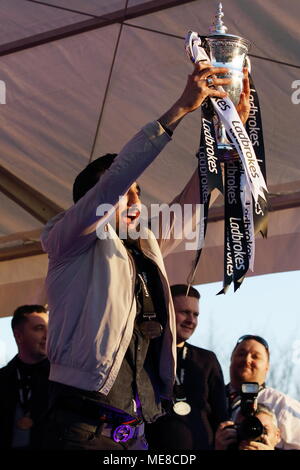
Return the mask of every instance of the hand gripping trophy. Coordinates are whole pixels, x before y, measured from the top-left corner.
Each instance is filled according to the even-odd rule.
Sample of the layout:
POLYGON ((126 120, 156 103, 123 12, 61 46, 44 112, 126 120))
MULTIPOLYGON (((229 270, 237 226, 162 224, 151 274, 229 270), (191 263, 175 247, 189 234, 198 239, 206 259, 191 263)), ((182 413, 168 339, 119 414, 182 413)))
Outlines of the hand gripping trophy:
MULTIPOLYGON (((221 2, 218 7, 213 25, 209 28, 210 34, 204 37, 190 30, 185 39, 185 47, 189 57, 193 63, 205 62, 217 67, 224 67, 228 68, 228 73, 219 78, 231 78, 231 83, 223 87, 228 94, 228 98, 207 98, 202 107, 202 122, 200 146, 198 154, 201 185, 203 188, 203 182, 208 182, 208 187, 200 189, 206 194, 210 193, 213 188, 218 188, 224 193, 225 203, 224 267, 224 285, 222 293, 226 291, 233 280, 236 291, 241 284, 249 267, 254 270, 254 259, 255 235, 259 230, 265 237, 267 232, 267 188, 265 180, 265 168, 264 149, 258 98, 251 76, 250 80, 250 100, 252 119, 256 120, 259 134, 255 141, 249 137, 247 123, 245 128, 239 116, 235 106, 239 103, 241 94, 243 90, 244 66, 250 71, 250 61, 247 55, 250 45, 249 41, 239 36, 228 34, 222 19, 224 15, 221 2), (221 170, 217 176, 210 173, 210 161, 213 151, 220 169, 220 162, 224 162, 224 179, 225 185, 223 190, 221 170)), ((206 215, 208 211, 209 200, 201 198, 201 202, 207 203, 206 215)))

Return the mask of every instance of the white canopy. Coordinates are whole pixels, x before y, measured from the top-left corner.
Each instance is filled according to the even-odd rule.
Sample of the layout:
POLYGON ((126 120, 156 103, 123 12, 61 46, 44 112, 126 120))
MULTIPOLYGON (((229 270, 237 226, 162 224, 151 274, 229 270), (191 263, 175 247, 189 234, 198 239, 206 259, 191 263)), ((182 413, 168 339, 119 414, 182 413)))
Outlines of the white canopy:
MULTIPOLYGON (((0 196, 1 200, 0 241, 0 316, 10 315, 17 306, 25 303, 44 302, 43 282, 47 268, 47 257, 41 250, 39 235, 44 224, 51 216, 71 205, 71 190, 74 178, 89 161, 107 152, 118 152, 131 136, 145 123, 159 117, 177 98, 192 67, 185 55, 183 38, 189 29, 205 36, 215 14, 217 2, 210 0, 88 0, 50 0, 46 1, 2 0, 0 12, 0 98, 1 120, 0 132, 1 150, 0 196)), ((255 271, 253 275, 300 269, 300 171, 299 156, 300 132, 298 123, 300 107, 292 98, 300 84, 299 30, 300 2, 295 0, 223 0, 224 20, 229 32, 249 39, 252 44, 250 54, 255 83, 259 93, 264 129, 269 189, 271 194, 271 210, 268 240, 257 239, 255 271)), ((173 140, 141 177, 143 202, 169 202, 186 183, 198 163, 194 156, 199 144, 200 112, 195 112, 186 118, 176 130, 173 140)), ((195 284, 221 280, 223 276, 223 256, 222 197, 210 211, 211 217, 206 243, 195 284)), ((171 282, 185 282, 193 253, 180 252, 166 258, 171 282)))

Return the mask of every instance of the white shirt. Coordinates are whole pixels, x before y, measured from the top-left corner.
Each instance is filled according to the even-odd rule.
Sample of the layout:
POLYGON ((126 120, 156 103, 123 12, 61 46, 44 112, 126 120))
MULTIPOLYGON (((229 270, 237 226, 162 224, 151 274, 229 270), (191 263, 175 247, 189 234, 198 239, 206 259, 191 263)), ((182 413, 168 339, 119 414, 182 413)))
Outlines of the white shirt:
MULTIPOLYGON (((270 387, 265 387, 259 391, 257 400, 259 404, 266 405, 269 409, 273 411, 276 416, 281 436, 281 441, 276 446, 276 448, 287 450, 300 450, 300 402, 270 387)), ((236 397, 232 405, 231 418, 235 422, 240 409, 240 397, 236 397)))
POLYGON ((294 449, 295 450, 300 450, 300 402, 270 387, 266 387, 259 392, 258 397, 258 403, 268 406, 275 414, 277 419, 281 435, 281 441, 276 447, 281 449, 288 450, 294 449))

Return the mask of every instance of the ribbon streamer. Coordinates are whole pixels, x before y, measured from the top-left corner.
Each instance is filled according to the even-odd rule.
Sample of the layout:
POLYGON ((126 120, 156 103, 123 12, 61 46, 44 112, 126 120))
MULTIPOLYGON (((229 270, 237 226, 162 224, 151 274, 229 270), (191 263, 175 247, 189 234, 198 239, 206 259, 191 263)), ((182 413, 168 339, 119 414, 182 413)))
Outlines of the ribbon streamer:
MULTIPOLYGON (((206 234, 208 210, 211 191, 216 188, 221 192, 224 192, 225 204, 224 252, 224 281, 221 293, 225 293, 233 280, 235 291, 239 288, 249 268, 253 271, 254 267, 255 247, 255 235, 259 230, 265 238, 267 234, 267 218, 268 214, 267 201, 268 192, 266 182, 264 145, 258 96, 250 75, 250 115, 245 128, 230 98, 217 98, 211 97, 202 104, 202 121, 200 147, 197 153, 200 183, 200 202, 204 204, 205 212, 205 225, 204 234, 206 234), (216 113, 225 128, 229 139, 236 149, 240 158, 224 163, 224 170, 225 190, 223 191, 222 175, 216 140, 213 118, 216 113)), ((189 57, 194 63, 201 62, 210 63, 210 59, 203 47, 201 37, 196 33, 190 32, 187 37, 185 46, 189 57)), ((200 249, 197 254, 190 279, 190 284, 193 281, 202 250, 200 249)), ((222 86, 217 89, 223 90, 222 86)))

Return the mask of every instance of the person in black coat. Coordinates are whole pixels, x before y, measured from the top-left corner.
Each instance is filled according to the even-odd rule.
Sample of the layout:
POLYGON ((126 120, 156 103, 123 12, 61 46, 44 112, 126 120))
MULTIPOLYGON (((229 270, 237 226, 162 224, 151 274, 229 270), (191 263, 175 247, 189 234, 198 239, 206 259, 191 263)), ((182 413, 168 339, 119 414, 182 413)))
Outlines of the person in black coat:
POLYGON ((17 308, 12 319, 12 328, 18 348, 18 354, 4 367, 0 369, 0 449, 38 449, 41 445, 43 422, 43 418, 47 411, 48 397, 48 379, 50 366, 46 354, 46 340, 48 321, 48 312, 42 305, 25 305, 17 308))
POLYGON ((160 450, 208 450, 214 448, 214 436, 220 422, 227 419, 226 399, 225 388, 222 370, 216 356, 213 352, 191 345, 186 342, 196 329, 198 321, 200 293, 194 288, 183 285, 173 285, 171 289, 176 316, 177 346, 177 370, 176 383, 174 387, 174 397, 173 406, 166 410, 166 415, 146 427, 146 435, 149 445, 149 450, 155 451, 160 450))

